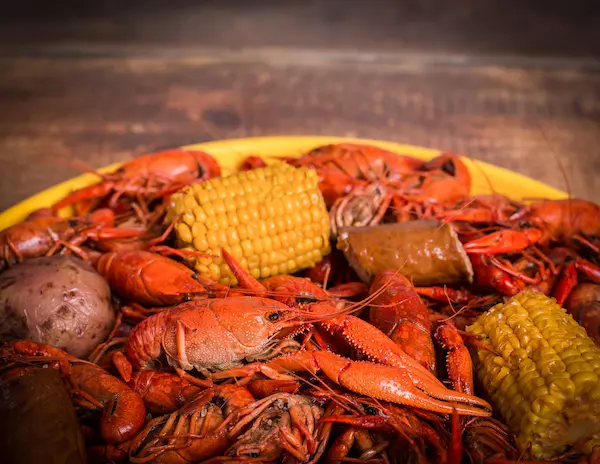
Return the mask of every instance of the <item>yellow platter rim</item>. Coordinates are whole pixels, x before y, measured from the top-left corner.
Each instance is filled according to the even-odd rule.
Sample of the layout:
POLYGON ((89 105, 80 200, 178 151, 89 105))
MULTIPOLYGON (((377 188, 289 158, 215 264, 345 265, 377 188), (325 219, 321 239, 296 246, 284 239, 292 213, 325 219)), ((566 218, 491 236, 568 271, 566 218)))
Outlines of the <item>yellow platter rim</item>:
MULTIPOLYGON (((428 160, 444 152, 440 150, 395 142, 363 138, 328 136, 283 136, 237 138, 199 143, 183 146, 182 149, 203 151, 213 156, 222 167, 225 173, 233 170, 244 157, 252 154, 271 158, 277 156, 297 156, 319 146, 335 143, 354 143, 372 145, 397 153, 428 160)), ((499 188, 494 184, 494 190, 516 199, 522 199, 514 189, 521 185, 528 191, 536 191, 534 196, 538 198, 561 199, 569 197, 565 192, 519 173, 488 163, 462 156, 474 179, 474 190, 484 193, 486 189, 491 191, 486 179, 493 179, 514 187, 509 189, 499 188)), ((98 182, 98 177, 88 173, 70 179, 50 187, 22 201, 0 213, 0 231, 25 219, 26 216, 37 209, 50 206, 74 190, 98 182)), ((98 169, 99 173, 109 173, 119 168, 124 162, 120 162, 98 169)))

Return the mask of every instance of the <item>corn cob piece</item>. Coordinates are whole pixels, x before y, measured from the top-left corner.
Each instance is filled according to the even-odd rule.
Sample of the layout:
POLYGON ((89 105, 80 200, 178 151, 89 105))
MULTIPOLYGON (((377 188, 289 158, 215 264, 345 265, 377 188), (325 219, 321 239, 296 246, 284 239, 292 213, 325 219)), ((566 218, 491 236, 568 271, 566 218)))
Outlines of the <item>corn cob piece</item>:
POLYGON ((195 268, 201 277, 234 286, 237 282, 222 258, 222 247, 231 253, 241 265, 256 278, 264 278, 280 274, 288 274, 313 266, 330 252, 330 231, 328 212, 318 185, 317 171, 305 168, 296 168, 280 161, 267 167, 238 173, 188 186, 172 195, 166 220, 171 221, 180 216, 182 220, 175 226, 179 246, 213 255, 216 258, 197 258, 195 268))
POLYGON ((585 330, 551 298, 528 290, 514 297, 506 303, 497 305, 481 316, 466 330, 483 337, 483 341, 491 350, 478 348, 475 360, 477 372, 495 407, 515 434, 521 447, 525 450, 530 446, 536 459, 546 459, 554 457, 576 444, 583 446, 583 451, 590 452, 592 446, 600 443, 600 350, 588 336, 585 330))

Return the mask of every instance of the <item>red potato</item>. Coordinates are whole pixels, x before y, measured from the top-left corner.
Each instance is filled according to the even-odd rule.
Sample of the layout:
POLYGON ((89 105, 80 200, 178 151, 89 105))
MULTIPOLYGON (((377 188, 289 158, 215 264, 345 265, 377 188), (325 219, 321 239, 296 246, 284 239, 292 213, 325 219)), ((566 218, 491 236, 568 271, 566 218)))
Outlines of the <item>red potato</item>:
POLYGON ((81 358, 87 357, 97 345, 105 340, 115 322, 115 315, 111 306, 110 289, 106 281, 89 265, 78 258, 69 256, 55 256, 29 260, 12 267, 0 275, 0 341, 15 339, 30 339, 37 342, 53 345, 81 358))

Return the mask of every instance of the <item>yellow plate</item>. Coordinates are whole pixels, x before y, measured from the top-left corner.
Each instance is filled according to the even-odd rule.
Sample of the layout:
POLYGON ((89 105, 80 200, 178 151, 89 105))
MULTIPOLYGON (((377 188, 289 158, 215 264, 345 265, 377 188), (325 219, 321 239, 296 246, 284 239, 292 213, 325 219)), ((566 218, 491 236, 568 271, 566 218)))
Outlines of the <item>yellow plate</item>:
MULTIPOLYGON (((267 158, 278 156, 299 156, 312 148, 331 143, 360 143, 374 145, 391 151, 424 159, 430 159, 439 154, 438 150, 377 140, 319 136, 278 136, 276 137, 244 138, 203 143, 182 147, 187 149, 204 151, 214 156, 222 167, 225 173, 230 172, 236 168, 246 156, 253 154, 267 158)), ((516 199, 537 198, 559 199, 568 197, 566 193, 535 180, 511 171, 482 162, 464 158, 472 176, 472 194, 490 193, 492 189, 496 192, 516 199)), ((45 190, 29 198, 0 214, 0 230, 22 221, 28 214, 37 209, 50 206, 74 190, 90 185, 98 181, 97 176, 86 174, 74 178, 45 190)), ((99 170, 104 173, 116 170, 122 163, 117 163, 99 170)))

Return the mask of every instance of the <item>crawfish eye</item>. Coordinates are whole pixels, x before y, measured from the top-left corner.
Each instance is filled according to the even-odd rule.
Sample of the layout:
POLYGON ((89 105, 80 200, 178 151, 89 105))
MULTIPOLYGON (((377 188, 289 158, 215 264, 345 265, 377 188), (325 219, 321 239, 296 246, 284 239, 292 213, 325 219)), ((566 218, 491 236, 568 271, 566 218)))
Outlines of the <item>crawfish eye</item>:
POLYGON ((365 413, 368 415, 377 415, 379 411, 378 410, 378 409, 372 406, 368 406, 366 407, 365 408, 365 413))
POLYGON ((313 303, 318 301, 318 299, 312 296, 303 296, 301 297, 297 297, 296 300, 297 304, 299 304, 301 305, 313 303))
POLYGON ((268 320, 272 322, 278 321, 280 317, 280 315, 278 312, 274 312, 267 315, 267 320, 268 320))
POLYGON ((456 167, 452 159, 447 161, 441 166, 441 170, 446 173, 452 176, 456 176, 456 167))
POLYGON ((248 457, 253 458, 257 458, 259 457, 259 453, 257 452, 251 452, 247 454, 248 457))

